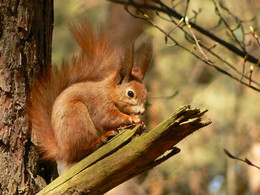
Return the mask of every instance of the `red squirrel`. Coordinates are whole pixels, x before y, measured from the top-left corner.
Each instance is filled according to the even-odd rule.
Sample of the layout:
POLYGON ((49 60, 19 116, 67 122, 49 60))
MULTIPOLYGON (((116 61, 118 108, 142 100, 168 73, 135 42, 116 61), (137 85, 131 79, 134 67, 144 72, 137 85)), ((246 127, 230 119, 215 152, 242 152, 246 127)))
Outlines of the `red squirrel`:
POLYGON ((56 67, 51 68, 41 77, 37 79, 34 83, 28 103, 28 116, 32 126, 32 132, 36 138, 40 149, 44 154, 43 159, 57 162, 58 172, 60 174, 66 171, 74 164, 82 159, 98 147, 104 139, 120 127, 137 124, 141 122, 139 115, 144 113, 147 94, 146 88, 142 82, 150 63, 151 57, 151 50, 146 48, 136 61, 134 57, 134 47, 126 47, 125 51, 121 47, 113 45, 107 31, 99 30, 95 31, 87 22, 80 22, 77 24, 71 24, 70 29, 81 49, 81 51, 78 55, 74 55, 69 61, 64 61, 60 68, 56 67))

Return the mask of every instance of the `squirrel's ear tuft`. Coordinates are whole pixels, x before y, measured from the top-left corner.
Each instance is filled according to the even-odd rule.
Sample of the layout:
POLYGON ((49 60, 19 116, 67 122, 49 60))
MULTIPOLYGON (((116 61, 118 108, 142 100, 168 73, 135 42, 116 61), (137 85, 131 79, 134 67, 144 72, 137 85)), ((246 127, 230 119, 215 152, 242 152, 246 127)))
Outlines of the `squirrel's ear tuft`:
POLYGON ((146 73, 150 65, 152 56, 152 47, 151 42, 144 44, 138 51, 138 56, 132 71, 132 75, 138 80, 141 82, 143 80, 146 73))
POLYGON ((133 66, 134 64, 134 44, 131 44, 127 49, 126 47, 125 54, 124 58, 121 61, 119 72, 119 84, 123 83, 127 83, 131 80, 132 74, 131 76, 133 66))

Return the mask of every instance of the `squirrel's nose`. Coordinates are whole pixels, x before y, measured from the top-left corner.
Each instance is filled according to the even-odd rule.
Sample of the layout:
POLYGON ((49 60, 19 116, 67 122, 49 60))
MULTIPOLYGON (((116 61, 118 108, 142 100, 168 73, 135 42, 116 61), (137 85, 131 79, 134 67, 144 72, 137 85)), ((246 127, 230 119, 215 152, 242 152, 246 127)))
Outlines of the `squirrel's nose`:
POLYGON ((143 106, 138 113, 138 115, 143 115, 145 111, 145 108, 143 106))

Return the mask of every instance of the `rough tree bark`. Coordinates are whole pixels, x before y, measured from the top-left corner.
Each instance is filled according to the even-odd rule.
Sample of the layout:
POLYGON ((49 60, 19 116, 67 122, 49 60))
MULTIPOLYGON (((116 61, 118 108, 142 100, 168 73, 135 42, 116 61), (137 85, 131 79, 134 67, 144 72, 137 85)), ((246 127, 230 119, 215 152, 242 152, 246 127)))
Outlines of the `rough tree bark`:
POLYGON ((53 0, 43 0, 39 1, 23 0, 1 0, 0 3, 0 103, 0 174, 0 194, 34 194, 45 185, 45 181, 38 175, 39 171, 38 160, 38 154, 30 140, 29 126, 25 110, 26 94, 29 90, 33 77, 36 73, 44 71, 45 67, 51 64, 51 45, 52 35, 53 13, 53 0))

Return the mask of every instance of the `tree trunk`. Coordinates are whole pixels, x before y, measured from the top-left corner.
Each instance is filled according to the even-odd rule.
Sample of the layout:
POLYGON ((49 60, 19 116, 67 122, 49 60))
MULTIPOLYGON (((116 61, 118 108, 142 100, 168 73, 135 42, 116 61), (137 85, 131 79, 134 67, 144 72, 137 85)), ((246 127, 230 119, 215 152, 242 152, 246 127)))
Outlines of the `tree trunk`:
POLYGON ((37 73, 44 71, 45 67, 51 65, 51 48, 53 15, 53 0, 29 1, 31 0, 1 0, 0 3, 0 102, 0 172, 0 194, 34 194, 38 191, 45 185, 45 181, 39 176, 38 154, 30 140, 30 130, 25 109, 26 105, 26 94, 29 90, 34 76, 37 73))

